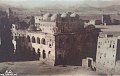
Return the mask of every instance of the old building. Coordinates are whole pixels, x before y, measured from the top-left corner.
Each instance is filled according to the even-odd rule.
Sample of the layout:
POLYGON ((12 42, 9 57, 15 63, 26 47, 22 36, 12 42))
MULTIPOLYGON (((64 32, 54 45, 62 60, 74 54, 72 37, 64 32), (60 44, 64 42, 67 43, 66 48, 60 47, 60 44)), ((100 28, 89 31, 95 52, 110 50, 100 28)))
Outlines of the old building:
POLYGON ((119 48, 120 44, 120 37, 119 36, 120 34, 117 33, 113 34, 109 32, 110 33, 105 32, 107 33, 103 33, 101 32, 98 38, 97 52, 96 55, 96 71, 99 72, 111 74, 119 74, 119 69, 120 71, 119 66, 119 62, 120 54, 119 56, 120 52, 120 46, 119 48))
POLYGON ((96 57, 97 43, 98 38, 100 30, 96 28, 95 27, 94 25, 90 25, 86 27, 85 28, 84 37, 83 42, 84 40, 83 49, 84 49, 82 55, 83 55, 82 66, 85 67, 89 67, 94 68, 95 67, 96 57))
POLYGON ((28 29, 20 29, 18 25, 14 24, 12 26, 13 41, 14 47, 14 51, 18 59, 20 56, 20 60, 23 56, 23 60, 31 59, 39 59, 41 60, 50 62, 55 65, 64 64, 76 64, 76 63, 80 65, 81 64, 81 58, 76 58, 81 56, 80 54, 82 50, 82 41, 84 29, 83 26, 83 22, 79 19, 79 15, 78 15, 74 13, 53 14, 48 13, 40 16, 34 16, 33 22, 28 29), (80 61, 79 63, 76 62, 80 61))

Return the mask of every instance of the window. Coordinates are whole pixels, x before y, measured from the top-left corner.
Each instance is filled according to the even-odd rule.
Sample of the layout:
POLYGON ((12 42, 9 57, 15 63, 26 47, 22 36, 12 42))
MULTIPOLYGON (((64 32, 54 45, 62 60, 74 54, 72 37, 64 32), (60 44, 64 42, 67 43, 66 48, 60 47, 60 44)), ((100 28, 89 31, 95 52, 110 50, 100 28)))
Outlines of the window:
POLYGON ((115 48, 114 44, 113 47, 114 48, 115 48))
POLYGON ((35 37, 33 35, 32 39, 32 43, 35 43, 35 37))
POLYGON ((111 48, 111 43, 109 47, 111 48))
POLYGON ((43 38, 42 37, 41 43, 45 45, 46 43, 45 39, 43 38))
POLYGON ((50 43, 49 45, 50 49, 52 46, 50 43))
POLYGON ((30 36, 28 34, 27 38, 27 41, 30 42, 30 36))
POLYGON ((50 51, 47 53, 50 54, 52 52, 50 51))
POLYGON ((37 37, 37 43, 40 44, 40 39, 41 38, 37 37))

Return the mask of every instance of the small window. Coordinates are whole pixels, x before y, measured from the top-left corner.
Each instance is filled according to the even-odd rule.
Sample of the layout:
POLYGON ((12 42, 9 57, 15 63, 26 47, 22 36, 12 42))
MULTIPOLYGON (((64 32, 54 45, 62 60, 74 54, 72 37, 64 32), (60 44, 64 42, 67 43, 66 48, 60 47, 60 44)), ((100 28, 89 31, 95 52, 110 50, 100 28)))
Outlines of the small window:
POLYGON ((50 49, 52 46, 50 43, 49 45, 50 49))
POLYGON ((111 48, 111 43, 109 47, 111 48))
POLYGON ((113 47, 114 48, 115 48, 114 44, 113 47))

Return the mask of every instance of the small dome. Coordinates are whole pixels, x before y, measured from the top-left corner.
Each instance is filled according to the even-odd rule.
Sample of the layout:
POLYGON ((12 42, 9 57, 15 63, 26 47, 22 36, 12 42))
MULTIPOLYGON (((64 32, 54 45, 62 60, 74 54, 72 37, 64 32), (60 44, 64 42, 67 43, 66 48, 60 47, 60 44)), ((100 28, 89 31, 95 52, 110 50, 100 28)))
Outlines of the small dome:
POLYGON ((60 16, 63 17, 67 17, 67 13, 64 13, 60 16))
POLYGON ((38 31, 42 31, 41 28, 37 27, 36 31, 37 30, 38 31))
POLYGON ((45 13, 47 14, 43 15, 43 19, 47 19, 52 16, 51 15, 50 13, 49 13, 45 13))
POLYGON ((54 14, 51 18, 52 21, 56 20, 56 19, 58 15, 56 14, 54 14))
POLYGON ((76 17, 77 15, 78 14, 74 13, 69 16, 71 17, 76 17))

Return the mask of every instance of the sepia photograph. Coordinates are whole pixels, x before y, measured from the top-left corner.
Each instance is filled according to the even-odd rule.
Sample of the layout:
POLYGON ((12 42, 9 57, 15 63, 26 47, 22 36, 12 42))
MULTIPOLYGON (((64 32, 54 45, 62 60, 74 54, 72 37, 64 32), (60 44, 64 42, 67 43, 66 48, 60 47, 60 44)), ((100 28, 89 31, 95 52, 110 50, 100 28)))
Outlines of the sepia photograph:
POLYGON ((0 0, 0 76, 111 76, 120 75, 120 0, 0 0))

